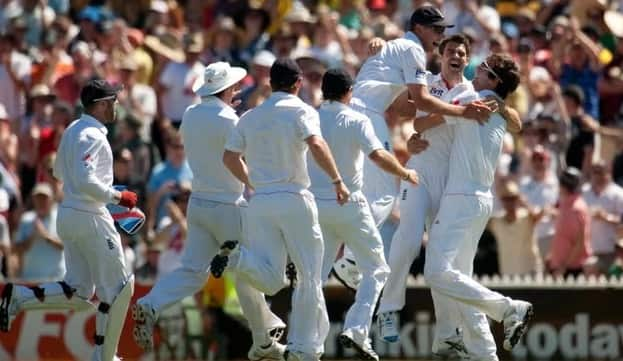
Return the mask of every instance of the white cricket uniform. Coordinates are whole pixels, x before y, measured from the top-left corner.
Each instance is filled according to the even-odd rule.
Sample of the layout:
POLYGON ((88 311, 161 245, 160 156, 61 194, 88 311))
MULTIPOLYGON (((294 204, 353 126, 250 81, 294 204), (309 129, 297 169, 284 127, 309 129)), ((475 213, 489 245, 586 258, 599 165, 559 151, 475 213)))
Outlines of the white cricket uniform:
MULTIPOLYGON (((374 127, 374 131, 386 150, 392 151, 392 139, 384 115, 385 111, 402 92, 407 89, 408 84, 427 85, 426 72, 426 54, 417 36, 411 32, 407 32, 404 37, 389 41, 378 54, 367 59, 358 73, 354 87, 351 103, 353 109, 362 113, 369 117, 374 127)), ((363 192, 369 202, 375 222, 380 227, 390 214, 398 191, 396 177, 380 169, 367 158, 364 162, 364 176, 363 192)))
POLYGON ((256 191, 249 203, 247 221, 250 241, 249 248, 241 247, 238 261, 231 257, 232 266, 237 268, 238 274, 264 293, 272 295, 285 286, 284 273, 289 255, 297 270, 297 285, 293 293, 291 318, 288 327, 288 349, 311 355, 323 353, 325 339, 329 330, 328 316, 322 289, 321 269, 324 246, 316 205, 312 193, 307 190, 310 184, 307 168, 306 154, 308 149, 305 140, 311 136, 321 136, 318 113, 295 95, 275 91, 264 103, 244 114, 232 132, 225 146, 227 150, 244 154, 248 168, 250 181, 256 191))
MULTIPOLYGON (((482 360, 497 360, 495 342, 490 331, 485 314, 497 321, 501 321, 510 306, 510 299, 483 286, 471 278, 472 263, 479 239, 492 212, 493 200, 491 190, 506 128, 506 122, 499 113, 493 113, 486 124, 480 125, 474 121, 452 117, 446 117, 447 121, 454 124, 454 139, 451 153, 448 180, 438 213, 432 225, 426 253, 425 278, 433 290, 463 304, 458 308, 465 323, 464 340, 468 350, 482 360), (470 269, 468 273, 460 269, 470 269)), ((480 91, 479 96, 484 97, 495 93, 490 91, 480 91)))
POLYGON ((373 127, 368 117, 351 109, 347 105, 334 101, 323 102, 319 110, 320 124, 322 133, 331 150, 345 185, 351 192, 349 202, 341 206, 337 203, 334 188, 328 175, 308 156, 308 167, 311 180, 311 190, 316 199, 325 247, 322 272, 323 280, 327 280, 335 259, 339 247, 343 242, 351 249, 362 275, 362 279, 357 291, 354 303, 346 314, 344 330, 351 330, 357 342, 362 343, 367 339, 375 305, 389 273, 389 268, 385 260, 382 241, 366 199, 361 191, 363 180, 362 168, 364 159, 375 150, 384 148, 374 133, 373 127))
POLYGON ((93 117, 83 113, 81 118, 71 123, 63 133, 53 171, 56 178, 63 182, 64 198, 58 210, 57 223, 57 232, 64 244, 66 272, 64 282, 42 284, 32 289, 21 286, 14 287, 14 305, 8 313, 12 316, 21 310, 32 309, 66 308, 76 310, 95 309, 89 301, 94 291, 100 302, 96 315, 94 360, 100 360, 114 354, 133 288, 133 277, 126 269, 123 247, 112 217, 106 208, 106 203, 116 203, 115 196, 119 193, 112 187, 113 177, 113 158, 111 148, 106 137, 107 131, 105 126, 93 117))
MULTIPOLYGON (((400 203, 401 221, 394 235, 389 252, 388 263, 392 271, 384 288, 379 309, 380 313, 402 310, 405 303, 406 282, 411 265, 419 254, 424 230, 430 228, 430 220, 437 214, 448 176, 448 167, 454 135, 452 125, 445 123, 423 132, 422 138, 429 141, 429 146, 424 152, 411 156, 406 167, 417 170, 421 184, 415 186, 407 182, 401 182, 400 203)), ((436 314, 435 342, 432 350, 436 353, 439 342, 456 336, 456 328, 460 318, 450 300, 432 291, 436 314)), ((446 102, 450 102, 466 93, 473 93, 473 85, 465 79, 450 90, 440 74, 435 75, 428 73, 428 86, 430 94, 446 102)), ((423 116, 428 113, 419 111, 417 116, 423 116)))
MULTIPOLYGON (((152 307, 158 315, 164 309, 187 296, 192 295, 204 285, 208 277, 210 261, 219 251, 221 245, 228 240, 239 240, 243 245, 248 243, 243 231, 243 214, 247 204, 242 196, 243 184, 228 171, 222 161, 225 142, 238 121, 238 117, 233 109, 216 96, 204 97, 201 103, 189 107, 184 114, 180 130, 184 143, 189 164, 193 172, 192 191, 187 214, 188 232, 180 267, 160 278, 148 294, 137 302, 152 307)), ((243 280, 237 280, 236 288, 244 315, 248 319, 254 342, 264 345, 269 341, 267 329, 286 326, 281 320, 271 312, 262 294, 243 280)))

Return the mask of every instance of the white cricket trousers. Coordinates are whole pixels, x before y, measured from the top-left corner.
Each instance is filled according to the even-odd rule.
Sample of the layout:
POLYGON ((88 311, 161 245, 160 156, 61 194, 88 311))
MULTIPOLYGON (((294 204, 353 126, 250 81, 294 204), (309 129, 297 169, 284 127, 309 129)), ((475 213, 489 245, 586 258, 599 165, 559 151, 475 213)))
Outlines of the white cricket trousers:
POLYGON ((390 272, 389 268, 385 260, 382 241, 366 200, 362 193, 359 191, 351 193, 349 202, 341 206, 333 199, 317 200, 319 219, 325 245, 322 274, 323 281, 327 281, 335 259, 339 246, 343 243, 349 247, 362 274, 362 279, 355 296, 355 301, 346 314, 344 326, 344 330, 351 330, 356 341, 360 343, 367 339, 375 307, 380 293, 390 272))
POLYGON ((329 331, 329 324, 325 301, 322 289, 321 271, 324 248, 322 234, 318 219, 317 207, 312 194, 306 189, 299 193, 289 192, 256 193, 250 201, 247 214, 248 226, 249 248, 241 247, 237 263, 232 256, 232 266, 236 267, 240 276, 245 278, 250 284, 269 295, 274 295, 286 285, 285 272, 288 254, 297 271, 297 283, 292 296, 292 309, 288 326, 288 349, 312 355, 324 353, 324 343, 329 331))
MULTIPOLYGON (((113 219, 108 212, 103 211, 99 214, 61 206, 58 211, 57 226, 58 237, 63 240, 66 266, 65 283, 75 290, 75 295, 81 299, 88 301, 92 296, 94 291, 100 301, 110 304, 130 278, 130 274, 126 272, 123 250, 119 235, 115 228, 113 219)), ((59 306, 63 306, 63 297, 57 298, 53 296, 65 296, 62 287, 57 283, 46 283, 38 286, 44 290, 46 301, 59 300, 59 306)), ((36 298, 34 294, 30 289, 23 287, 17 287, 17 304, 25 303, 36 298)), ((66 300, 67 306, 71 307, 72 300, 66 300)))
MULTIPOLYGON (((244 234, 244 213, 247 205, 245 200, 241 199, 237 204, 225 203, 202 199, 197 197, 191 197, 188 207, 187 218, 188 227, 187 238, 181 261, 181 266, 172 272, 165 275, 159 279, 147 295, 140 299, 139 303, 150 306, 159 314, 163 310, 186 297, 192 295, 204 286, 209 274, 209 266, 212 259, 219 251, 221 245, 228 240, 237 240, 246 246, 247 240, 244 234)), ((242 310, 249 323, 254 342, 264 346, 269 340, 268 329, 285 326, 281 319, 272 313, 266 302, 263 294, 239 277, 235 284, 242 310)))
MULTIPOLYGON (((419 254, 426 223, 430 225, 428 220, 433 218, 437 212, 443 189, 444 183, 440 190, 433 185, 429 187, 423 184, 415 186, 407 182, 401 182, 400 203, 399 202, 401 220, 391 242, 388 261, 391 271, 383 292, 378 312, 381 313, 398 311, 402 310, 405 304, 407 278, 412 264, 419 254), (431 192, 428 188, 433 188, 431 192)), ((461 321, 456 304, 450 299, 431 289, 436 318, 435 336, 433 346, 433 352, 437 351, 439 343, 456 336, 456 330, 461 321)))
POLYGON ((472 266, 466 263, 472 263, 478 242, 491 214, 493 205, 492 198, 473 195, 447 194, 442 199, 440 209, 432 226, 429 242, 426 251, 425 277, 431 289, 460 303, 459 310, 465 327, 463 336, 468 351, 483 359, 497 359, 495 343, 485 314, 497 321, 502 321, 505 313, 510 307, 511 299, 489 289, 472 279, 471 273, 463 272, 460 268, 472 270, 472 266))

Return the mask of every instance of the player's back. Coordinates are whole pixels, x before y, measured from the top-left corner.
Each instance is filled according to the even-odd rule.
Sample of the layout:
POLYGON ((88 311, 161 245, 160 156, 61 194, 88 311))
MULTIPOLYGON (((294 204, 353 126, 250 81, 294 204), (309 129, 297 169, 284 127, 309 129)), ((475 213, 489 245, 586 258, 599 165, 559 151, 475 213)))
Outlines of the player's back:
POLYGON ((202 102, 189 107, 184 114, 180 130, 184 143, 186 156, 193 174, 192 186, 193 196, 226 202, 235 202, 242 195, 243 185, 225 167, 222 160, 225 143, 230 132, 236 125, 238 118, 233 109, 216 97, 210 97, 202 102))
POLYGON ((237 129, 244 142, 244 154, 249 170, 249 177, 257 192, 264 191, 298 191, 308 188, 310 183, 307 171, 306 153, 308 148, 305 139, 309 136, 306 124, 311 123, 318 127, 317 112, 295 95, 282 92, 275 92, 260 105, 244 114, 240 119, 237 129))
MULTIPOLYGON (((504 135, 506 131, 506 122, 498 112, 491 114, 487 122, 481 125, 474 121, 461 118, 450 118, 457 121, 454 127, 454 139, 450 161, 448 181, 446 188, 446 194, 456 193, 491 197, 491 187, 493 183, 495 172, 501 152, 504 135)), ((489 90, 484 90, 477 93, 480 98, 496 94, 489 90)))
POLYGON ((380 52, 366 60, 358 73, 353 91, 353 104, 381 113, 385 111, 389 106, 406 88, 409 76, 425 76, 426 55, 417 37, 409 31, 404 37, 388 41, 380 52), (423 68, 419 69, 412 65, 417 62, 422 63, 423 68), (410 71, 417 74, 404 74, 410 71))
MULTIPOLYGON (((330 101, 322 104, 319 110, 320 126, 323 137, 329 146, 346 187, 352 192, 360 191, 363 184, 363 166, 364 158, 373 151, 383 146, 376 136, 369 118, 362 114, 353 110, 346 105, 336 101, 330 101)), ((312 185, 310 189, 317 198, 335 198, 335 193, 329 177, 317 164, 314 160, 309 159, 311 155, 308 155, 308 167, 312 185)))

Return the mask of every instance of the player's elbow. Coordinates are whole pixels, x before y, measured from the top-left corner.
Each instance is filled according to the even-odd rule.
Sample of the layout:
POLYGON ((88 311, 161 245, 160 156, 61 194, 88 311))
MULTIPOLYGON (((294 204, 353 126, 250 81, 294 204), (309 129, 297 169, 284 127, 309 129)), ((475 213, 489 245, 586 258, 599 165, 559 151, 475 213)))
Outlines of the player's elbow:
POLYGON ((383 154, 384 150, 382 149, 377 149, 373 151, 368 155, 368 156, 370 160, 377 164, 382 161, 383 158, 383 154))

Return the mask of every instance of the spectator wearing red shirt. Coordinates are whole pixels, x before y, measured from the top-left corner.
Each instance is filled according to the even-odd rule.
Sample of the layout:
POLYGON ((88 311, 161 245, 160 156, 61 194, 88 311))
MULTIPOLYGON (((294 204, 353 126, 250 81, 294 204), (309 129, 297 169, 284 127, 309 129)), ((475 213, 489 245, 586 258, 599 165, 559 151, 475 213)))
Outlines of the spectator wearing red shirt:
POLYGON ((592 252, 590 244, 590 216, 588 206, 581 196, 581 172, 577 169, 569 166, 561 175, 559 180, 560 186, 560 198, 554 236, 547 259, 548 268, 553 274, 559 276, 578 275, 583 273, 583 266, 590 256, 592 252))

